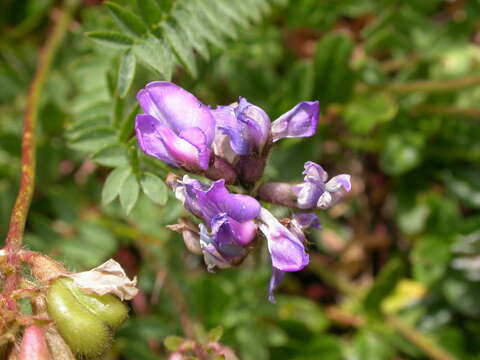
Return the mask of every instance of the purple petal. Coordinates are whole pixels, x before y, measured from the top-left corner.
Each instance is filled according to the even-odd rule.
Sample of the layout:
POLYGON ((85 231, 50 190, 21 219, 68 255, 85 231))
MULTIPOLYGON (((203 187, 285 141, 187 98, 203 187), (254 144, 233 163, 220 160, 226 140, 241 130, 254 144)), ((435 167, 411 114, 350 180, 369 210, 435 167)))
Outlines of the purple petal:
POLYGON ((210 221, 216 214, 224 212, 230 217, 239 222, 244 222, 257 217, 260 211, 260 205, 257 200, 249 196, 240 194, 230 194, 225 186, 225 181, 222 179, 213 183, 207 191, 195 190, 195 191, 200 202, 205 221, 210 221))
POLYGON ((261 152, 270 135, 271 125, 270 119, 263 109, 250 103, 244 98, 240 98, 238 106, 235 110, 237 118, 248 127, 249 136, 251 141, 253 141, 256 146, 257 151, 261 152))
POLYGON ((235 153, 239 155, 247 155, 250 151, 252 144, 249 133, 249 129, 247 125, 238 120, 234 110, 238 105, 219 106, 211 111, 216 121, 216 128, 230 139, 230 146, 235 153))
POLYGON ((274 294, 274 290, 278 287, 283 280, 285 274, 286 273, 273 267, 272 270, 272 275, 269 284, 269 295, 268 300, 273 303, 277 302, 276 301, 274 294))
POLYGON ((328 179, 328 173, 319 165, 314 162, 310 161, 309 161, 304 164, 304 169, 303 174, 305 175, 304 180, 306 183, 307 181, 322 184, 328 179))
POLYGON ((216 125, 219 130, 230 138, 230 144, 233 151, 239 155, 247 155, 254 151, 261 152, 269 136, 271 124, 270 120, 267 114, 259 107, 249 103, 246 99, 240 98, 239 103, 232 104, 227 106, 220 106, 212 111, 216 121, 216 125))
POLYGON ((231 265, 228 260, 223 257, 216 248, 214 240, 214 236, 210 235, 207 230, 204 224, 200 224, 200 244, 202 251, 204 255, 204 259, 207 266, 207 271, 213 271, 215 267, 221 268, 222 269, 230 267, 231 265))
POLYGON ((142 114, 136 116, 135 128, 138 141, 141 149, 148 155, 153 156, 173 166, 178 166, 176 161, 170 154, 165 147, 163 141, 158 137, 157 129, 161 124, 157 119, 149 115, 142 114))
POLYGON ((256 231, 256 224, 252 221, 241 224, 224 214, 219 214, 213 218, 211 227, 212 233, 215 237, 215 241, 217 248, 222 255, 230 257, 235 257, 244 253, 243 245, 248 244, 255 237, 256 231))
POLYGON ((319 229, 321 228, 321 224, 319 219, 317 215, 313 213, 297 213, 293 215, 293 219, 292 222, 293 222, 299 227, 303 230, 312 227, 319 229))
POLYGON ((298 104, 293 108, 281 116, 272 123, 272 131, 273 143, 283 138, 290 137, 307 137, 312 136, 315 134, 319 118, 319 104, 318 100, 313 102, 302 102, 298 104))
POLYGON ((183 202, 186 209, 198 217, 202 217, 201 205, 198 198, 196 190, 203 190, 205 187, 201 182, 195 179, 191 178, 187 175, 185 175, 179 185, 175 190, 175 194, 178 199, 183 202))
POLYGON ((262 223, 260 225, 260 230, 263 232, 267 239, 268 247, 272 260, 272 266, 282 271, 292 272, 293 271, 298 271, 304 268, 309 263, 309 257, 305 250, 304 246, 301 240, 293 234, 286 228, 269 212, 262 207, 259 218, 262 223))
POLYGON ((333 200, 334 200, 331 193, 327 191, 325 191, 319 198, 317 203, 317 207, 321 209, 325 209, 333 205, 333 200))
POLYGON ((306 240, 304 232, 310 227, 314 227, 315 228, 320 229, 321 227, 320 221, 317 215, 313 213, 298 213, 293 215, 292 219, 288 227, 291 232, 304 242, 306 240))
POLYGON ((237 153, 232 149, 230 137, 220 130, 217 130, 215 136, 213 144, 213 150, 215 155, 225 160, 230 164, 234 165, 237 161, 239 157, 237 153))
POLYGON ((208 107, 202 104, 197 98, 187 91, 180 87, 170 82, 153 82, 146 85, 137 95, 137 99, 145 113, 158 119, 162 125, 169 127, 178 134, 183 130, 193 127, 197 127, 203 131, 205 135, 205 143, 210 146, 214 138, 215 126, 215 121, 208 107))
POLYGON ((351 176, 347 174, 341 174, 332 178, 326 183, 325 187, 327 191, 331 192, 335 192, 339 191, 343 186, 343 189, 348 193, 351 189, 351 176))
POLYGON ((297 204, 298 208, 303 209, 310 209, 316 207, 317 202, 319 198, 324 191, 323 184, 321 184, 310 182, 305 182, 295 188, 297 189, 297 204))
POLYGON ((219 214, 212 219, 211 233, 208 233, 204 224, 200 224, 200 244, 209 270, 215 267, 225 268, 237 263, 246 256, 247 250, 238 242, 237 235, 238 235, 233 228, 232 225, 233 220, 225 214, 219 214))
POLYGON ((205 142, 205 135, 203 138, 203 144, 199 136, 200 130, 196 128, 184 129, 178 136, 173 130, 166 126, 160 125, 157 128, 157 135, 162 142, 170 157, 174 159, 179 166, 191 170, 195 170, 199 169, 203 170, 207 170, 211 153, 210 149, 205 142), (198 144, 193 144, 186 139, 185 137, 193 139, 194 137, 198 144))

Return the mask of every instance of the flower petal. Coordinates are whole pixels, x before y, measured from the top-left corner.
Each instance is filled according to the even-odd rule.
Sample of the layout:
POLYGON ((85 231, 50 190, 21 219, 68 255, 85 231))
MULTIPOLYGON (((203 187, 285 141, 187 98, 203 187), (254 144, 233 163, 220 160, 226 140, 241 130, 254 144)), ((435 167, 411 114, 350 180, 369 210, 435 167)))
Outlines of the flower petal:
POLYGON ((297 213, 293 215, 293 219, 292 222, 294 222, 296 226, 297 226, 303 230, 304 230, 310 227, 315 227, 313 228, 319 229, 321 228, 321 224, 319 219, 317 215, 313 213, 297 213))
POLYGON ((289 272, 302 270, 309 262, 309 257, 305 250, 302 241, 293 234, 285 227, 269 212, 266 209, 262 208, 260 212, 259 220, 262 222, 259 227, 266 237, 268 243, 268 247, 272 260, 272 266, 279 270, 289 272))
MULTIPOLYGON (((230 139, 230 145, 232 150, 239 155, 247 155, 252 147, 248 126, 238 120, 234 110, 238 105, 236 105, 220 106, 212 110, 212 113, 216 121, 216 126, 219 131, 230 139)), ((219 139, 221 138, 217 135, 216 135, 219 139)))
POLYGON ((177 162, 170 154, 165 147, 163 142, 158 135, 157 129, 162 124, 157 119, 149 115, 142 114, 136 116, 135 128, 138 141, 141 149, 148 155, 153 156, 173 166, 178 166, 177 162))
POLYGON ((310 161, 309 161, 304 164, 304 169, 303 174, 305 175, 304 180, 304 181, 308 182, 306 181, 322 184, 328 179, 328 174, 321 166, 314 162, 310 161))
POLYGON ((286 273, 273 267, 272 270, 272 275, 269 284, 269 293, 268 300, 273 303, 277 302, 276 301, 274 294, 274 290, 278 287, 283 280, 285 274, 286 273))
POLYGON ((298 208, 303 209, 310 209, 315 207, 318 200, 320 196, 323 192, 323 186, 310 182, 305 182, 295 188, 301 189, 298 191, 297 204, 298 208))
POLYGON ((264 110, 257 106, 250 103, 244 98, 240 98, 238 106, 235 110, 237 118, 248 127, 249 136, 250 140, 256 145, 256 151, 261 152, 270 135, 271 125, 270 119, 264 110))
POLYGON ((193 127, 197 127, 203 131, 206 137, 206 144, 210 146, 214 138, 215 126, 215 121, 208 107, 204 105, 193 95, 179 86, 169 82, 153 82, 146 85, 137 95, 137 99, 145 113, 157 118, 161 124, 169 127, 177 133, 185 129, 193 127))
POLYGON ((257 217, 260 211, 260 205, 257 200, 249 196, 240 194, 230 194, 225 185, 225 181, 221 179, 212 184, 207 191, 198 190, 194 190, 200 202, 205 221, 209 222, 213 216, 219 213, 224 212, 230 217, 239 222, 244 222, 257 217))
POLYGON ((332 178, 326 183, 325 187, 327 191, 331 192, 335 192, 339 191, 343 186, 343 189, 348 193, 351 189, 351 176, 347 174, 341 174, 332 178))
POLYGON ((192 144, 183 137, 193 138, 192 132, 196 132, 196 136, 198 137, 198 132, 192 129, 183 130, 178 136, 173 130, 166 126, 160 125, 157 128, 158 136, 161 140, 170 157, 174 159, 179 166, 189 170, 207 170, 211 153, 210 148, 204 143, 192 144))
POLYGON ((298 104, 293 108, 281 116, 272 123, 272 133, 273 143, 283 138, 292 137, 307 137, 312 136, 315 134, 319 118, 319 104, 318 100, 313 102, 302 102, 298 104))

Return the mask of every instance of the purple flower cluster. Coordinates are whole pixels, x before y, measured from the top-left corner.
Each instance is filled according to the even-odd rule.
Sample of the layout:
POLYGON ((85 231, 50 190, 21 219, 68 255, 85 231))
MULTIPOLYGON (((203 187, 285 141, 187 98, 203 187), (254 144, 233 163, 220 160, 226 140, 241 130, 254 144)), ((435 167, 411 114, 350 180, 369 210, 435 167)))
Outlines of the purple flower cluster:
POLYGON ((255 186, 263 174, 268 155, 274 143, 282 138, 295 137, 309 137, 315 134, 319 116, 319 105, 317 101, 300 103, 272 122, 264 110, 241 97, 237 103, 212 108, 203 104, 192 94, 171 82, 152 82, 139 92, 137 98, 145 114, 137 115, 135 127, 139 145, 144 152, 174 167, 182 169, 190 173, 204 176, 215 181, 208 185, 185 174, 182 179, 173 174, 166 180, 187 210, 201 221, 199 225, 189 221, 183 221, 171 228, 182 233, 188 248, 203 254, 208 269, 225 268, 241 263, 255 244, 260 231, 266 239, 272 262, 273 271, 269 288, 270 300, 274 301, 273 292, 283 278, 285 272, 300 271, 310 262, 305 249, 305 230, 310 227, 320 228, 320 222, 314 213, 300 212, 280 221, 259 203, 257 199, 290 207, 302 211, 327 208, 335 203, 351 188, 349 174, 338 175, 327 181, 328 175, 319 164, 309 162, 305 163, 304 182, 292 184, 284 183, 266 183, 259 187, 255 186), (258 188, 255 197, 230 192, 225 184, 240 184, 246 189, 258 188))

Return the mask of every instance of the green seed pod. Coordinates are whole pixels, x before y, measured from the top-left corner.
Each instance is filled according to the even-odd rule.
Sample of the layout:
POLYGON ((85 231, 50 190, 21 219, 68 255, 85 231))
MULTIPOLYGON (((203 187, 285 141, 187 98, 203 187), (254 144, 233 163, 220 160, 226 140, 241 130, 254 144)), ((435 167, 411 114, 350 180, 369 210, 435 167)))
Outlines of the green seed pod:
POLYGON ((65 341, 70 347, 75 354, 88 358, 92 358, 101 356, 110 347, 112 340, 111 332, 107 324, 95 315, 77 300, 66 284, 70 279, 58 278, 54 280, 47 293, 47 299, 48 313, 55 322, 58 331, 65 341))
POLYGON ((71 279, 62 279, 64 283, 72 293, 77 300, 96 316, 114 329, 118 328, 126 319, 128 315, 128 307, 116 296, 109 294, 103 295, 101 296, 93 294, 89 294, 77 287, 71 279))

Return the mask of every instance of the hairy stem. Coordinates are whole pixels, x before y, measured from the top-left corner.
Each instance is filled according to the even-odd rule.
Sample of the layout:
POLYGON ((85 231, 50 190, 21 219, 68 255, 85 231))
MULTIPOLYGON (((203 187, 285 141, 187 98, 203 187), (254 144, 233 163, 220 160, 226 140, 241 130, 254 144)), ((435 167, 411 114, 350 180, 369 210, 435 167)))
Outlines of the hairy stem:
MULTIPOLYGON (((49 35, 45 44, 41 50, 39 62, 28 93, 26 108, 24 116, 24 122, 21 147, 21 163, 20 188, 12 212, 9 227, 5 244, 5 248, 8 255, 8 262, 11 267, 4 286, 4 295, 8 299, 13 290, 15 290, 18 284, 19 278, 18 270, 19 266, 19 259, 18 252, 21 248, 26 220, 34 191, 35 181, 36 149, 36 126, 38 115, 38 108, 40 96, 48 73, 51 67, 52 61, 57 50, 68 28, 76 2, 67 1, 67 5, 58 17, 53 29, 49 35)), ((13 301, 7 303, 8 307, 13 311, 16 307, 15 301, 13 301)))

